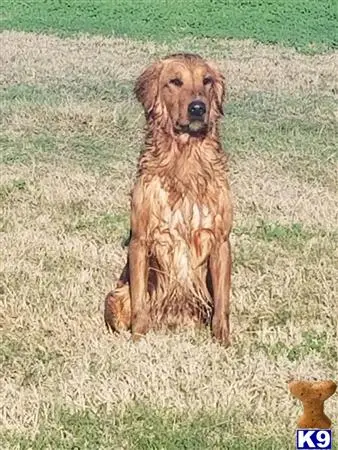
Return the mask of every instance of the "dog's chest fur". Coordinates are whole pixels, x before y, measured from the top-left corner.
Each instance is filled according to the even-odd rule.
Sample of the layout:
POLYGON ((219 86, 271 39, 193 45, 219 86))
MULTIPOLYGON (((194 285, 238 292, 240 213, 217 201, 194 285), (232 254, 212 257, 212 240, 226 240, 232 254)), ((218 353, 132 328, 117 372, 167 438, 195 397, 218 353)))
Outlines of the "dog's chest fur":
POLYGON ((216 239, 221 239, 223 234, 227 234, 231 218, 231 208, 228 185, 226 175, 226 160, 223 152, 216 152, 214 146, 205 145, 181 150, 175 149, 162 157, 162 161, 157 160, 156 172, 148 178, 149 169, 155 167, 147 165, 144 169, 145 191, 150 207, 150 222, 148 230, 148 238, 152 252, 157 261, 160 270, 179 283, 191 288, 191 284, 197 272, 206 270, 206 263, 216 239))

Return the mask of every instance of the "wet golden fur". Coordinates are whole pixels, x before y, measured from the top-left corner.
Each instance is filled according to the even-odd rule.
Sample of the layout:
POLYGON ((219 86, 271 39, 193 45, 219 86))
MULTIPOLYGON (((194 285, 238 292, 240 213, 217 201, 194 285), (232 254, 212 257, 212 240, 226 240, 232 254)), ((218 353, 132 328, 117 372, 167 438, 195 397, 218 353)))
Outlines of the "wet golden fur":
POLYGON ((176 54, 156 62, 146 69, 137 80, 135 88, 136 97, 143 104, 147 123, 145 149, 139 158, 137 178, 132 194, 131 207, 131 239, 129 245, 128 260, 115 290, 107 295, 105 306, 105 319, 107 326, 116 331, 131 329, 134 338, 144 334, 151 328, 206 324, 211 323, 213 337, 228 345, 229 331, 229 305, 231 258, 229 237, 232 225, 232 207, 227 176, 227 160, 220 143, 218 128, 218 120, 223 113, 222 108, 224 97, 224 78, 215 67, 196 55, 176 54), (188 105, 197 98, 206 104, 206 112, 203 121, 192 121, 188 114, 188 105))

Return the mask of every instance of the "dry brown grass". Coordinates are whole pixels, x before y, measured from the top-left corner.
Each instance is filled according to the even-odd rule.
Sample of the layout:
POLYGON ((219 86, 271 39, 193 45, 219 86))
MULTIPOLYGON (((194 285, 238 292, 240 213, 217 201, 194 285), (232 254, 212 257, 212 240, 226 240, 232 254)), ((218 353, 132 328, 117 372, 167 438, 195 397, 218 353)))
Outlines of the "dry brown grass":
MULTIPOLYGON (((236 207, 236 226, 233 238, 235 257, 232 313, 233 346, 227 351, 211 342, 208 333, 151 334, 138 345, 131 344, 127 335, 117 337, 107 334, 102 321, 102 300, 123 265, 125 252, 120 245, 128 230, 128 193, 142 139, 142 119, 130 93, 115 103, 101 96, 103 87, 114 81, 132 81, 141 68, 155 56, 184 47, 213 56, 226 68, 231 91, 238 98, 245 97, 245 91, 275 92, 279 98, 293 93, 301 99, 308 95, 333 97, 331 90, 337 82, 333 68, 338 53, 311 57, 283 49, 244 42, 216 43, 210 46, 205 41, 184 42, 169 49, 164 46, 103 38, 62 39, 23 33, 5 32, 1 34, 2 82, 13 91, 19 83, 47 87, 47 94, 6 97, 2 105, 4 146, 1 150, 6 156, 1 164, 0 305, 2 368, 0 402, 3 429, 34 434, 44 425, 53 423, 53 412, 61 407, 72 411, 91 410, 117 413, 139 402, 158 411, 170 408, 192 418, 198 411, 219 411, 231 416, 242 414, 241 426, 244 434, 271 436, 277 431, 290 439, 300 407, 287 392, 287 381, 292 377, 337 377, 337 225, 338 195, 333 183, 337 176, 334 150, 317 158, 305 152, 290 172, 279 152, 261 152, 252 138, 255 132, 238 128, 244 146, 234 139, 226 144, 240 150, 231 155, 231 175, 236 207), (307 169, 322 175, 313 181, 306 179, 307 169), (85 88, 97 85, 97 97, 91 89, 88 100, 85 88)), ((334 122, 318 105, 319 114, 300 112, 297 120, 317 120, 322 129, 322 141, 314 141, 313 154, 319 145, 329 148, 334 122)), ((335 418, 338 404, 336 396, 327 402, 327 413, 335 418)), ((290 145, 276 134, 277 148, 290 145)), ((120 88, 112 86, 112 94, 120 88)))
POLYGON ((295 179, 294 175, 282 169, 283 163, 276 155, 258 155, 252 152, 233 161, 232 174, 232 183, 236 198, 237 218, 239 224, 250 220, 251 214, 256 222, 260 219, 283 223, 301 223, 309 227, 317 227, 336 231, 338 219, 338 201, 337 190, 330 188, 331 184, 327 185, 328 179, 332 180, 332 188, 334 180, 337 181, 337 168, 327 162, 326 181, 325 185, 317 180, 311 182, 295 179))
POLYGON ((338 56, 336 52, 322 55, 310 56, 302 55, 293 50, 245 41, 221 41, 213 40, 211 45, 207 39, 202 40, 188 39, 168 45, 149 42, 138 43, 132 40, 84 36, 78 39, 71 38, 63 39, 56 37, 6 31, 1 34, 3 44, 0 59, 3 68, 0 81, 6 85, 17 83, 51 84, 58 83, 62 84, 68 81, 75 83, 85 83, 89 80, 93 83, 103 84, 112 80, 126 80, 133 81, 142 68, 155 58, 176 51, 188 48, 193 51, 199 51, 204 55, 214 59, 227 74, 229 89, 236 94, 249 90, 262 90, 272 92, 281 90, 291 92, 297 90, 318 91, 329 93, 338 86, 338 77, 336 69, 338 65, 338 56))

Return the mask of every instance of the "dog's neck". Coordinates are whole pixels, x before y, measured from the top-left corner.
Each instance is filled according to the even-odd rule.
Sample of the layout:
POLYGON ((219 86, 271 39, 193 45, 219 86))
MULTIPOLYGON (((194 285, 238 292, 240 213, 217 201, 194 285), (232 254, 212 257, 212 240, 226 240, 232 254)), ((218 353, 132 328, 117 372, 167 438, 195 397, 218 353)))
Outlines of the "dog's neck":
POLYGON ((194 150, 213 144, 213 148, 217 148, 221 150, 218 124, 214 122, 206 134, 196 135, 191 135, 187 133, 176 133, 171 126, 164 126, 161 124, 156 125, 155 120, 152 124, 151 120, 147 125, 146 130, 146 142, 145 140, 146 150, 154 151, 154 149, 161 149, 161 153, 165 149, 165 153, 170 152, 172 153, 177 151, 189 154, 194 150))
POLYGON ((201 191, 206 191, 208 183, 210 183, 213 178, 224 181, 227 176, 227 157, 222 148, 220 142, 218 130, 216 126, 211 130, 205 136, 195 137, 184 134, 179 135, 160 127, 152 126, 148 122, 146 138, 145 148, 140 157, 138 167, 138 176, 152 177, 159 176, 164 186, 170 184, 171 191, 180 193, 187 192, 196 184, 195 180, 199 178, 201 185, 197 187, 201 191))

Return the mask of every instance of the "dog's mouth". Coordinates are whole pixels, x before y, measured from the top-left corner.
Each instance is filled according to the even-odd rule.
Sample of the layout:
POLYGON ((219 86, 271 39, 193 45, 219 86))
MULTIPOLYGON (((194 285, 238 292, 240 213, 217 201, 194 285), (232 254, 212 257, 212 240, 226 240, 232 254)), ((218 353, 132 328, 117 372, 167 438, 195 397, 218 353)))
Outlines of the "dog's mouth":
POLYGON ((192 136, 197 136, 204 135, 207 133, 208 127, 207 123, 206 123, 202 120, 191 120, 190 122, 183 124, 181 123, 177 123, 175 129, 176 133, 181 134, 188 134, 192 136))

